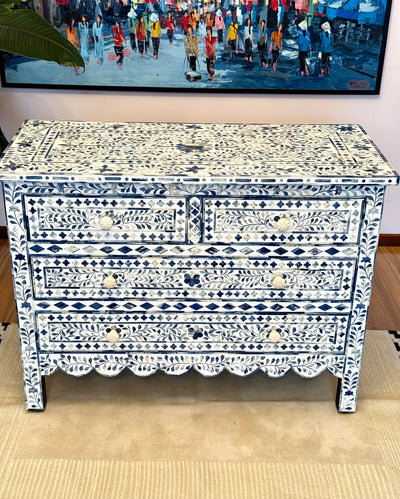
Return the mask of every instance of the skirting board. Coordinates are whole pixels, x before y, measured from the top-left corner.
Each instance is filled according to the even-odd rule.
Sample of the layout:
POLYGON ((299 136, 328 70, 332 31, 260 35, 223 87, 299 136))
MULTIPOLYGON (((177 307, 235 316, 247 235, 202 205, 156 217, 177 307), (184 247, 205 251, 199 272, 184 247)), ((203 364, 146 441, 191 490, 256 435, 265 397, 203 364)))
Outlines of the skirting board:
MULTIPOLYGON (((379 245, 382 246, 400 246, 400 234, 381 234, 379 238, 379 245)), ((5 226, 0 226, 0 239, 7 239, 7 227, 5 226)))
POLYGON ((400 234, 380 234, 379 241, 379 245, 382 246, 400 246, 400 234))

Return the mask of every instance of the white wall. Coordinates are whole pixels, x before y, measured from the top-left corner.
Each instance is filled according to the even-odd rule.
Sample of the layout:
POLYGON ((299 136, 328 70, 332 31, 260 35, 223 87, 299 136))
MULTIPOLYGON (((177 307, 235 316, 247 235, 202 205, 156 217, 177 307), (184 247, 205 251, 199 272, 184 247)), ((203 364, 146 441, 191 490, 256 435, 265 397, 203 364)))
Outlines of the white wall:
MULTIPOLYGON (((36 90, 26 89, 0 89, 0 106, 1 126, 7 138, 11 138, 24 119, 32 118, 64 120, 147 121, 288 123, 360 123, 367 131, 391 164, 400 172, 400 30, 396 29, 400 24, 400 2, 393 1, 381 90, 380 96, 319 96, 227 94, 165 93, 79 91, 36 90)), ((400 187, 388 187, 381 232, 400 234, 400 187)), ((0 225, 5 225, 4 210, 0 205, 0 225)))

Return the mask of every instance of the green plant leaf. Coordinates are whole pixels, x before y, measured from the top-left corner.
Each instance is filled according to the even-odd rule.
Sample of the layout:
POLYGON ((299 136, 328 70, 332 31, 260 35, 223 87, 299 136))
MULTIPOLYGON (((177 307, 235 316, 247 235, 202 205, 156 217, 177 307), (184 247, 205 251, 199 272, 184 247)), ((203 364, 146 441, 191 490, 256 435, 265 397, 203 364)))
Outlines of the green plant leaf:
POLYGON ((84 62, 78 50, 60 33, 48 23, 37 13, 28 9, 10 10, 2 6, 0 9, 0 50, 35 59, 54 61, 63 66, 78 67, 85 67, 84 62))

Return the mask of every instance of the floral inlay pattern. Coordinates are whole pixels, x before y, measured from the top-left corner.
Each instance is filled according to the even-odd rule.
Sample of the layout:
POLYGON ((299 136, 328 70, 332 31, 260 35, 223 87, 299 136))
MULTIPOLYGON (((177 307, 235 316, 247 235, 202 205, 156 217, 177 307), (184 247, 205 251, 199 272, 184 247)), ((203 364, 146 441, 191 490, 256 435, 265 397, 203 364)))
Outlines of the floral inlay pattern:
POLYGON ((122 180, 142 177, 154 182, 154 177, 175 179, 179 177, 188 178, 245 177, 249 179, 270 178, 284 180, 293 177, 305 182, 320 176, 335 177, 340 184, 346 175, 356 182, 363 177, 383 177, 392 176, 395 184, 395 173, 382 157, 359 125, 273 125, 150 123, 54 122, 28 120, 22 128, 3 158, 4 175, 43 173, 55 175, 71 175, 97 176, 117 175, 122 180))
POLYGON ((35 294, 37 298, 58 298, 62 297, 87 298, 192 298, 202 299, 206 298, 247 298, 251 295, 252 299, 298 299, 311 298, 350 299, 355 266, 354 260, 338 260, 329 261, 300 259, 293 262, 280 260, 237 258, 198 257, 189 259, 174 257, 144 257, 133 260, 129 258, 112 259, 64 258, 32 258, 35 294), (113 281, 113 286, 107 287, 103 282, 108 278, 113 281), (274 284, 278 277, 284 284, 278 287, 274 284))
POLYGON ((58 369, 79 377, 93 370, 111 377, 126 369, 144 377, 159 370, 177 375, 192 369, 211 377, 225 370, 243 376, 259 370, 275 378, 291 370, 309 378, 327 370, 340 379, 338 411, 353 412, 356 407, 360 369, 385 185, 398 183, 398 178, 361 128, 355 125, 212 125, 49 122, 30 120, 23 126, 3 157, 0 178, 3 182, 18 314, 27 409, 44 409, 43 378, 58 369))

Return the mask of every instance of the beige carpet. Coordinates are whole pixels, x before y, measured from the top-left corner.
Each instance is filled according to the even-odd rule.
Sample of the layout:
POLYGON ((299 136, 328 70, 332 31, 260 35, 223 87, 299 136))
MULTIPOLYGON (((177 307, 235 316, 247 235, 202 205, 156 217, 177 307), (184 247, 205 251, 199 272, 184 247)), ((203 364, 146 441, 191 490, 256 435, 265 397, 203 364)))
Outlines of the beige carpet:
POLYGON ((17 329, 14 325, 7 329, 0 347, 0 497, 8 499, 101 498, 173 499, 318 498, 400 498, 400 363, 392 341, 385 331, 368 332, 357 411, 353 414, 338 414, 335 405, 336 378, 327 373, 310 380, 291 374, 279 379, 270 379, 260 373, 243 379, 227 374, 207 379, 196 373, 175 377, 160 374, 147 378, 139 378, 127 372, 116 378, 105 378, 94 373, 79 379, 58 372, 47 379, 48 404, 45 412, 25 412, 17 329))

